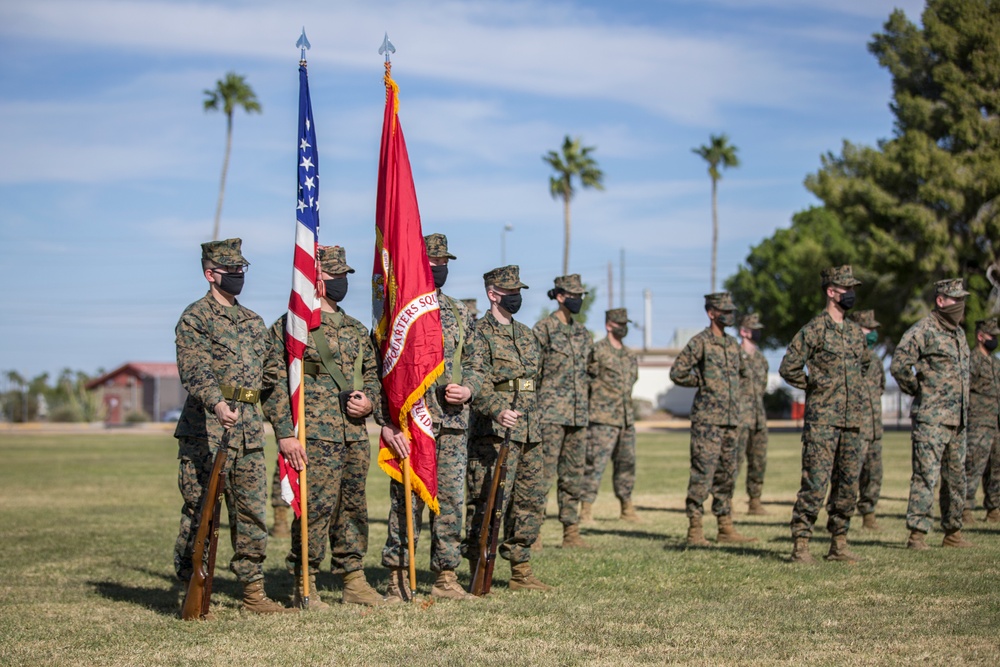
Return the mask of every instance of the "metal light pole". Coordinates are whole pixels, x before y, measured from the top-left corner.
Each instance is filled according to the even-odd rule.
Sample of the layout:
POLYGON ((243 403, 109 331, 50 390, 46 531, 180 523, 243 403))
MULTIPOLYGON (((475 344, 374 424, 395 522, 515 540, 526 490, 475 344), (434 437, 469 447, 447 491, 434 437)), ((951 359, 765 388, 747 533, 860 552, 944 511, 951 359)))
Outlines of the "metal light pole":
POLYGON ((501 266, 506 266, 506 233, 514 229, 511 224, 504 224, 501 234, 501 266))

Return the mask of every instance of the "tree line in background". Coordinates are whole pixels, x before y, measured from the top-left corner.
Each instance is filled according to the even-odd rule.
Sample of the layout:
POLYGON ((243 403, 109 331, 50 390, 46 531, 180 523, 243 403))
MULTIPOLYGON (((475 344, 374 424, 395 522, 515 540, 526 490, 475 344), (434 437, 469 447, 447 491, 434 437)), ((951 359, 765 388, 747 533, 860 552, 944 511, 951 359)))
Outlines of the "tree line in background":
POLYGON ((966 329, 972 340, 975 320, 995 314, 1000 234, 1000 0, 928 0, 921 28, 908 21, 902 11, 895 10, 867 48, 892 75, 893 93, 890 108, 895 118, 893 136, 873 147, 844 142, 840 153, 823 155, 820 169, 806 178, 805 185, 823 204, 797 213, 789 229, 782 229, 752 248, 743 266, 724 283, 739 305, 760 313, 765 325, 765 346, 785 347, 797 330, 823 307, 818 270, 830 265, 851 264, 864 284, 858 288, 858 308, 873 308, 881 325, 881 341, 889 355, 906 329, 930 311, 935 280, 963 276, 971 293, 967 300, 966 329))
POLYGON ((43 419, 53 422, 94 422, 104 420, 105 414, 101 391, 88 391, 85 386, 93 377, 81 371, 75 371, 66 367, 51 384, 49 373, 42 373, 29 380, 16 371, 6 371, 2 375, 4 385, 0 393, 0 410, 5 421, 19 423, 36 421, 43 419))

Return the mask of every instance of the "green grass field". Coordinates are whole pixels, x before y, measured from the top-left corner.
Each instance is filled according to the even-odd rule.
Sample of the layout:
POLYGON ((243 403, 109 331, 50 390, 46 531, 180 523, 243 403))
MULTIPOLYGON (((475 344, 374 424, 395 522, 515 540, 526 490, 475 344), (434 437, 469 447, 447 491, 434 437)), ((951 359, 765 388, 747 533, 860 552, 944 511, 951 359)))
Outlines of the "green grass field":
MULTIPOLYGON (((562 551, 553 497, 543 532, 545 550, 532 561, 537 575, 559 588, 550 593, 508 592, 506 562, 498 562, 495 587, 488 599, 464 603, 431 601, 426 544, 421 545, 417 571, 423 602, 370 609, 335 604, 331 612, 252 618, 239 613, 239 588, 226 566, 231 550, 220 542, 213 622, 188 623, 177 620, 178 591, 173 586, 171 551, 179 513, 174 439, 164 435, 118 433, 70 435, 20 434, 0 431, 0 564, 0 665, 186 665, 385 664, 481 665, 772 664, 849 665, 890 664, 1000 664, 1000 529, 980 523, 964 531, 977 549, 943 550, 940 533, 931 536, 932 551, 917 553, 906 551, 904 518, 909 472, 908 433, 887 433, 884 494, 879 513, 884 532, 865 535, 857 520, 850 535, 852 548, 866 560, 857 566, 822 562, 816 567, 791 566, 788 523, 799 477, 799 434, 772 434, 764 498, 771 516, 747 518, 742 478, 737 485, 736 522, 742 532, 761 538, 752 546, 686 550, 684 545, 688 439, 687 433, 640 434, 635 501, 645 522, 638 526, 619 521, 608 473, 595 509, 596 525, 583 531, 593 549, 562 551)), ((379 564, 388 504, 388 479, 374 466, 369 476, 370 544, 366 565, 370 581, 384 591, 387 573, 379 564)), ((293 580, 281 568, 288 540, 271 540, 266 568, 268 592, 286 603, 293 580)), ((333 576, 324 573, 318 581, 325 601, 340 600, 333 576)), ((825 553, 829 537, 820 531, 812 543, 815 556, 825 553)), ((714 521, 706 521, 707 535, 714 539, 714 521)))

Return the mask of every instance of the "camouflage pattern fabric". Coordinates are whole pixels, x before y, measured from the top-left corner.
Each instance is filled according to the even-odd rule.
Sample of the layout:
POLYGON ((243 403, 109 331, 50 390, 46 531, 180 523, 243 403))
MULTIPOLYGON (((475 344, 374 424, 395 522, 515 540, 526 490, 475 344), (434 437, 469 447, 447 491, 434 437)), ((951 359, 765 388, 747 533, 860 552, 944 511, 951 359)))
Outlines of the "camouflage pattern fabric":
MULTIPOLYGON (((438 498, 440 514, 430 513, 431 548, 430 567, 433 572, 458 569, 462 557, 462 515, 465 502, 465 490, 468 455, 467 430, 442 429, 436 435, 438 498)), ((406 568, 409 563, 406 540, 405 498, 402 484, 392 480, 390 484, 390 511, 388 519, 388 536, 382 552, 382 565, 389 568, 406 568)), ((412 495, 412 506, 415 550, 418 546, 421 531, 424 502, 417 493, 412 495)))
POLYGON ((613 487, 615 496, 621 501, 630 501, 635 482, 635 429, 632 425, 624 427, 595 423, 591 423, 588 429, 588 446, 581 501, 590 503, 594 503, 597 497, 602 477, 610 459, 613 466, 613 487))
MULTIPOLYGON (((763 354, 758 349, 749 355, 741 348, 747 370, 747 378, 740 386, 744 419, 744 425, 739 434, 737 475, 744 462, 747 462, 746 490, 749 498, 760 498, 766 470, 767 445, 768 441, 767 423, 763 400, 767 388, 769 365, 763 354)), ((752 320, 745 329, 753 325, 752 320)))
POLYGON ((902 391, 914 396, 911 411, 913 426, 911 437, 913 468, 907 513, 907 528, 927 533, 930 529, 934 487, 940 477, 941 485, 940 500, 943 528, 947 531, 962 529, 961 516, 965 501, 965 465, 970 387, 970 366, 969 349, 962 329, 948 330, 932 312, 912 326, 903 336, 895 352, 889 369, 902 391))
MULTIPOLYGON (((185 309, 176 327, 177 362, 182 385, 188 393, 175 433, 179 450, 178 484, 183 500, 180 526, 174 552, 175 572, 182 581, 190 578, 193 544, 200 519, 200 504, 224 430, 214 414, 214 406, 224 399, 220 385, 240 386, 258 390, 271 391, 263 377, 263 365, 267 350, 266 330, 260 317, 238 303, 232 308, 223 307, 210 293, 185 309)), ((242 584, 250 583, 262 578, 267 539, 265 520, 267 493, 263 453, 264 431, 260 412, 255 404, 236 402, 234 406, 240 417, 229 435, 229 461, 227 473, 226 501, 234 553, 230 568, 242 584)))
MULTIPOLYGON (((996 443, 1000 440, 1000 429, 978 426, 969 426, 967 436, 967 446, 965 466, 966 487, 965 506, 970 509, 974 509, 976 505, 975 499, 981 481, 986 475, 989 466, 992 453, 996 447, 996 443)), ((988 495, 988 483, 983 484, 984 495, 988 495)))
POLYGON ((865 450, 859 481, 858 512, 863 515, 874 512, 880 497, 883 477, 882 440, 879 438, 869 443, 865 450))
MULTIPOLYGON (((975 508, 975 498, 981 480, 988 469, 1000 428, 1000 361, 992 355, 984 355, 977 348, 970 352, 970 370, 969 423, 966 459, 966 507, 975 508)), ((988 495, 988 485, 984 482, 984 494, 988 495)))
POLYGON ((537 399, 543 422, 570 426, 585 427, 589 422, 588 412, 590 379, 587 373, 587 364, 593 344, 593 336, 585 326, 574 321, 565 325, 553 314, 536 323, 532 330, 538 341, 541 354, 541 362, 538 375, 537 399))
POLYGON ((993 443, 986 472, 983 477, 984 495, 984 506, 987 510, 1000 509, 1000 435, 994 437, 993 443))
MULTIPOLYGON (((516 379, 535 381, 541 364, 538 342, 530 328, 516 321, 506 326, 500 324, 490 311, 477 321, 476 345, 480 354, 483 382, 480 393, 473 401, 471 418, 468 465, 466 475, 467 486, 466 535, 462 553, 468 558, 475 558, 480 523, 496 460, 505 430, 495 420, 503 410, 509 409, 515 393, 494 390, 496 384, 516 379)), ((536 391, 523 391, 518 394, 517 410, 521 415, 511 433, 505 506, 504 540, 497 552, 515 564, 530 560, 530 547, 539 535, 547 490, 544 474, 544 461, 536 391)), ((485 274, 492 280, 519 282, 515 271, 492 276, 511 267, 485 274)))
POLYGON ((609 339, 605 338, 593 345, 587 365, 587 373, 590 378, 589 389, 589 423, 623 427, 633 426, 634 418, 632 399, 632 389, 638 378, 638 363, 634 354, 625 347, 618 349, 612 346, 609 339))
POLYGON ((482 372, 476 340, 475 320, 462 302, 444 294, 438 289, 438 295, 443 336, 444 371, 433 389, 426 394, 428 408, 435 423, 449 429, 468 430, 470 407, 473 398, 479 394, 482 383, 482 372), (452 381, 454 357, 459 338, 459 321, 455 318, 456 310, 461 321, 463 340, 461 359, 461 385, 469 389, 472 397, 466 405, 456 406, 442 401, 444 387, 452 381))
POLYGON ((704 503, 710 492, 713 496, 712 511, 716 517, 731 514, 731 502, 737 471, 737 444, 739 427, 710 424, 699 421, 691 424, 689 484, 685 504, 686 514, 689 518, 702 516, 704 503))
POLYGON ((735 339, 730 335, 715 336, 709 327, 691 339, 676 359, 670 371, 670 378, 677 386, 698 387, 691 413, 691 422, 736 427, 741 424, 742 412, 740 392, 740 378, 747 373, 739 346, 735 339))
MULTIPOLYGON (((564 525, 573 525, 579 522, 579 508, 583 486, 588 444, 588 431, 586 426, 568 426, 544 422, 540 426, 543 449, 544 486, 547 490, 551 487, 553 480, 557 480, 557 503, 559 520, 564 525)), ((539 520, 544 522, 544 506, 539 520)))
POLYGON ((282 507, 287 509, 290 505, 281 498, 281 492, 280 471, 276 465, 272 478, 270 494, 270 503, 272 508, 282 507))
POLYGON ((939 498, 942 530, 949 532, 962 529, 962 513, 965 506, 966 486, 965 474, 966 428, 914 420, 912 435, 912 456, 913 468, 906 517, 907 528, 925 533, 930 531, 934 489, 940 480, 939 498))
POLYGON ((846 319, 839 326, 825 310, 799 330, 788 347, 779 368, 779 373, 790 385, 806 392, 804 423, 809 424, 821 424, 873 431, 873 418, 868 387, 865 379, 871 361, 864 334, 858 325, 846 319), (809 374, 804 370, 808 364, 809 374))
POLYGON ((738 435, 737 452, 737 478, 745 461, 747 465, 746 490, 749 499, 760 499, 766 471, 767 457, 768 431, 765 423, 764 428, 750 427, 741 428, 738 435))
POLYGON ((201 244, 202 252, 202 259, 213 262, 218 266, 236 266, 245 265, 249 266, 248 260, 242 255, 241 248, 242 240, 238 238, 227 239, 207 242, 201 244))
MULTIPOLYGON (((263 578, 263 563, 266 557, 267 535, 265 520, 267 493, 265 461, 262 449, 239 452, 230 450, 226 469, 225 496, 231 544, 234 552, 229 567, 241 584, 245 585, 263 578)), ((180 438, 178 484, 183 500, 180 527, 174 550, 175 573, 181 581, 189 580, 192 573, 192 558, 197 531, 200 523, 201 499, 208 484, 218 445, 211 446, 207 440, 192 438, 180 438)))
POLYGON ((851 517, 855 511, 858 493, 858 482, 863 452, 863 442, 857 429, 846 429, 826 424, 814 424, 806 423, 803 431, 802 472, 800 487, 792 513, 791 530, 793 539, 801 537, 810 538, 829 484, 829 498, 825 507, 828 515, 827 530, 834 536, 848 533, 851 517))

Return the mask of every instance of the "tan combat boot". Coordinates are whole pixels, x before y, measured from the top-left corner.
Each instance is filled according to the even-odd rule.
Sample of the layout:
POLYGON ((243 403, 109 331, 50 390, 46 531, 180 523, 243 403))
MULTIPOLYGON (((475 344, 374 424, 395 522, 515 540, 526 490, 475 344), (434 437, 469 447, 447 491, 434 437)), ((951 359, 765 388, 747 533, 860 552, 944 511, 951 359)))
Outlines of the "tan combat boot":
POLYGON ((456 600, 470 600, 477 599, 477 597, 465 591, 458 582, 456 574, 454 570, 444 570, 439 573, 431 591, 431 597, 456 600))
POLYGON ((284 613, 293 611, 268 598, 264 591, 263 579, 259 579, 251 583, 244 585, 243 590, 242 611, 258 614, 265 614, 284 613))
POLYGON ((268 532, 269 536, 277 538, 290 538, 291 534, 289 526, 289 507, 274 507, 274 523, 272 527, 268 532))
POLYGON ((626 521, 634 523, 642 523, 643 521, 637 513, 635 508, 631 500, 621 500, 621 510, 620 519, 626 521))
POLYGON ((809 543, 810 539, 807 537, 796 537, 793 542, 793 550, 790 558, 790 562, 795 563, 812 565, 818 563, 811 554, 809 550, 809 543))
POLYGON ((874 512, 862 515, 863 522, 862 527, 863 529, 874 532, 879 532, 881 529, 877 522, 874 512))
POLYGON ((533 590, 546 591, 551 590, 555 587, 545 584, 534 576, 529 562, 516 564, 511 563, 511 577, 509 581, 509 589, 513 591, 524 590, 533 590))
POLYGON ((582 524, 589 525, 594 523, 593 515, 592 513, 593 503, 584 501, 581 502, 580 517, 580 523, 582 524))
POLYGON ((976 521, 971 508, 967 507, 962 511, 962 522, 963 526, 967 526, 974 525, 976 521))
MULTIPOLYGON (((330 605, 322 601, 316 583, 316 578, 314 574, 309 574, 309 603, 307 609, 310 611, 324 611, 330 609, 330 605)), ((303 603, 303 576, 297 575, 295 589, 293 593, 292 606, 300 609, 304 608, 303 603)))
POLYGON ((996 508, 988 510, 985 521, 989 523, 1000 523, 1000 509, 996 508))
POLYGON ((927 550, 930 548, 926 541, 926 533, 916 530, 911 530, 906 546, 908 549, 919 550, 927 550))
POLYGON ((564 526, 563 535, 563 541, 561 545, 562 548, 590 548, 590 546, 587 542, 583 540, 580 534, 579 524, 573 524, 564 526))
POLYGON ((748 515, 759 516, 765 516, 770 514, 764 508, 760 498, 750 498, 748 504, 748 515))
POLYGON ((847 534, 834 535, 831 542, 829 551, 825 558, 827 560, 845 562, 852 564, 859 563, 862 559, 848 549, 847 534))
POLYGON ((947 532, 943 540, 942 547, 963 548, 969 548, 974 547, 974 544, 964 539, 961 533, 961 530, 954 530, 956 531, 947 532))
POLYGON ((363 570, 357 570, 345 574, 343 578, 343 587, 342 602, 345 604, 357 604, 371 606, 382 604, 385 600, 375 589, 370 586, 365 577, 363 570))
POLYGON ((689 526, 686 541, 687 547, 708 547, 712 544, 706 540, 704 536, 703 529, 702 516, 693 516, 689 518, 689 526))
POLYGON ((731 514, 717 516, 718 526, 717 543, 753 543, 758 541, 757 538, 745 536, 739 533, 734 527, 731 514))
MULTIPOLYGON (((384 600, 388 603, 411 602, 413 599, 413 595, 409 585, 409 574, 407 568, 392 568, 390 572, 389 585, 384 600)), ((473 573, 475 572, 475 563, 472 561, 473 573)))

